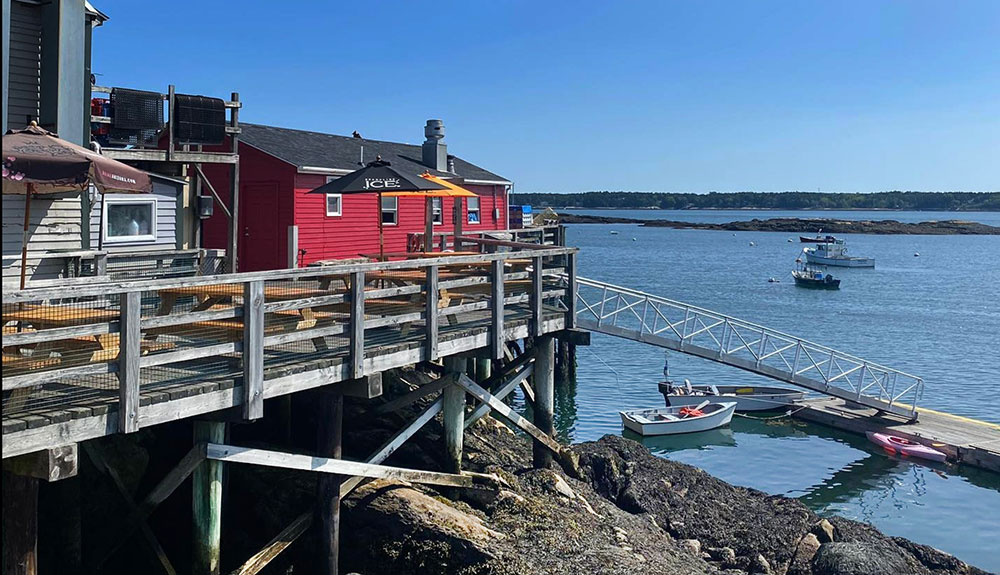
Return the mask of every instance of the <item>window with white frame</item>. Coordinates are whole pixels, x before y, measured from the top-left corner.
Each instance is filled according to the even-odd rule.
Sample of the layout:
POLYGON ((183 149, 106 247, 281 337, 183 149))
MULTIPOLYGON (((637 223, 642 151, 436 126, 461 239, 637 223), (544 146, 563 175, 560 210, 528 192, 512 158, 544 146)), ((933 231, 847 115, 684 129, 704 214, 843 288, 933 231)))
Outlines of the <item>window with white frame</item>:
POLYGON ((398 221, 398 197, 383 197, 381 201, 381 216, 383 225, 397 225, 398 221))
POLYGON ((326 216, 342 216, 342 198, 341 194, 328 193, 326 196, 326 216))
POLYGON ((131 198, 121 198, 105 196, 101 199, 104 203, 102 227, 103 242, 110 243, 127 243, 154 242, 156 238, 156 197, 131 198))
POLYGON ((481 222, 480 203, 480 197, 469 197, 467 200, 467 222, 470 224, 477 224, 481 222))
POLYGON ((432 206, 432 220, 434 225, 439 225, 443 224, 443 198, 431 198, 432 206))

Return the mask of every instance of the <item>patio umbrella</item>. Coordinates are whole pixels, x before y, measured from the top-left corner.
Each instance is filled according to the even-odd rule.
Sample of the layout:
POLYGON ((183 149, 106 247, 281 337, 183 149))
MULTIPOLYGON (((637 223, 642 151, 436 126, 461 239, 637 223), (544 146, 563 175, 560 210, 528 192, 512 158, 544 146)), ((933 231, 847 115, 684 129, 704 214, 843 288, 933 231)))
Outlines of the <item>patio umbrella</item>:
POLYGON ((379 254, 380 260, 384 259, 384 244, 382 214, 381 208, 383 193, 390 192, 419 192, 446 189, 441 185, 415 175, 405 174, 392 167, 390 162, 382 160, 380 156, 374 161, 369 163, 364 167, 329 182, 313 190, 309 193, 325 194, 330 193, 342 194, 377 193, 377 206, 379 237, 379 254))
POLYGON ((424 252, 430 251, 432 245, 433 227, 433 198, 454 197, 476 197, 477 194, 447 180, 433 175, 426 171, 420 176, 445 188, 440 190, 430 190, 418 192, 390 192, 385 194, 386 196, 405 197, 425 197, 425 221, 424 252))
POLYGON ((92 184, 102 193, 110 190, 131 193, 150 193, 153 184, 146 173, 116 160, 104 157, 95 152, 59 138, 53 133, 39 127, 34 123, 22 130, 10 130, 2 138, 3 171, 3 194, 25 194, 25 209, 22 244, 20 279, 20 288, 24 290, 25 284, 31 198, 36 195, 61 193, 71 191, 82 191, 92 184))

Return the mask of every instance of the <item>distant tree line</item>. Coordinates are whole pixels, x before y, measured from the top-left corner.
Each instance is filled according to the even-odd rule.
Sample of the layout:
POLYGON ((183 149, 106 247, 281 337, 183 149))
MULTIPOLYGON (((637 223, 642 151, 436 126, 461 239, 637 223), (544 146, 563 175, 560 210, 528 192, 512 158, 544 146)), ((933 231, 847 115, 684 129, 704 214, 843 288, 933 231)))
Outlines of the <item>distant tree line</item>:
POLYGON ((556 207, 639 209, 776 209, 787 210, 810 209, 831 209, 840 210, 863 209, 873 210, 1000 211, 1000 192, 928 192, 898 191, 867 193, 777 192, 739 192, 731 193, 713 192, 708 194, 610 191, 591 191, 576 193, 514 193, 511 198, 511 204, 526 204, 541 207, 556 207))

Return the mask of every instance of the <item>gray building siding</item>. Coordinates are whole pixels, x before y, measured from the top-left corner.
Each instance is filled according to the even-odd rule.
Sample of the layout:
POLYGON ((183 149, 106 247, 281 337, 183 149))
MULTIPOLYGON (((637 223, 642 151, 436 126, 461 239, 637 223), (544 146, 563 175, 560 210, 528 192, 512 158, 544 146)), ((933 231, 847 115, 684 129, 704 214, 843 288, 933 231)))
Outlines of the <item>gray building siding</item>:
MULTIPOLYGON (((81 249, 81 199, 78 193, 72 193, 65 196, 36 196, 31 201, 29 225, 27 280, 53 279, 60 277, 63 267, 62 259, 47 259, 39 256, 51 251, 72 251, 81 249)), ((3 216, 2 221, 2 272, 4 285, 17 285, 20 275, 20 264, 25 203, 25 195, 2 195, 3 216)))
MULTIPOLYGON (((104 243, 102 249, 110 254, 151 250, 176 249, 178 245, 176 224, 177 220, 177 205, 182 184, 174 181, 153 176, 153 191, 151 195, 123 194, 108 193, 106 197, 112 202, 116 200, 141 200, 151 196, 156 199, 156 239, 152 241, 117 243, 104 243)), ((104 196, 98 194, 94 201, 90 216, 90 249, 96 249, 102 232, 100 228, 101 216, 101 206, 104 196)))
POLYGON ((5 66, 6 106, 6 129, 18 129, 26 127, 28 116, 38 120, 40 111, 42 13, 41 5, 21 2, 17 0, 10 0, 9 9, 9 36, 10 48, 6 56, 9 65, 5 66))

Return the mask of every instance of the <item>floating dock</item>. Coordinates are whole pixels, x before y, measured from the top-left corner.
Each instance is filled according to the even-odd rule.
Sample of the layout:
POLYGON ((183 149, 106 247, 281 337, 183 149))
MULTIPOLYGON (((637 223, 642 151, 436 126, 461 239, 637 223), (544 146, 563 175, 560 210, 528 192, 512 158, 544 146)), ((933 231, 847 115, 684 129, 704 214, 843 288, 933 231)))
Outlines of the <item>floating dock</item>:
POLYGON ((923 408, 918 408, 919 419, 913 423, 904 422, 898 418, 880 414, 877 410, 835 398, 820 398, 802 401, 804 408, 794 413, 793 417, 863 435, 867 432, 884 432, 929 445, 947 454, 950 461, 1000 472, 1000 425, 923 408))

